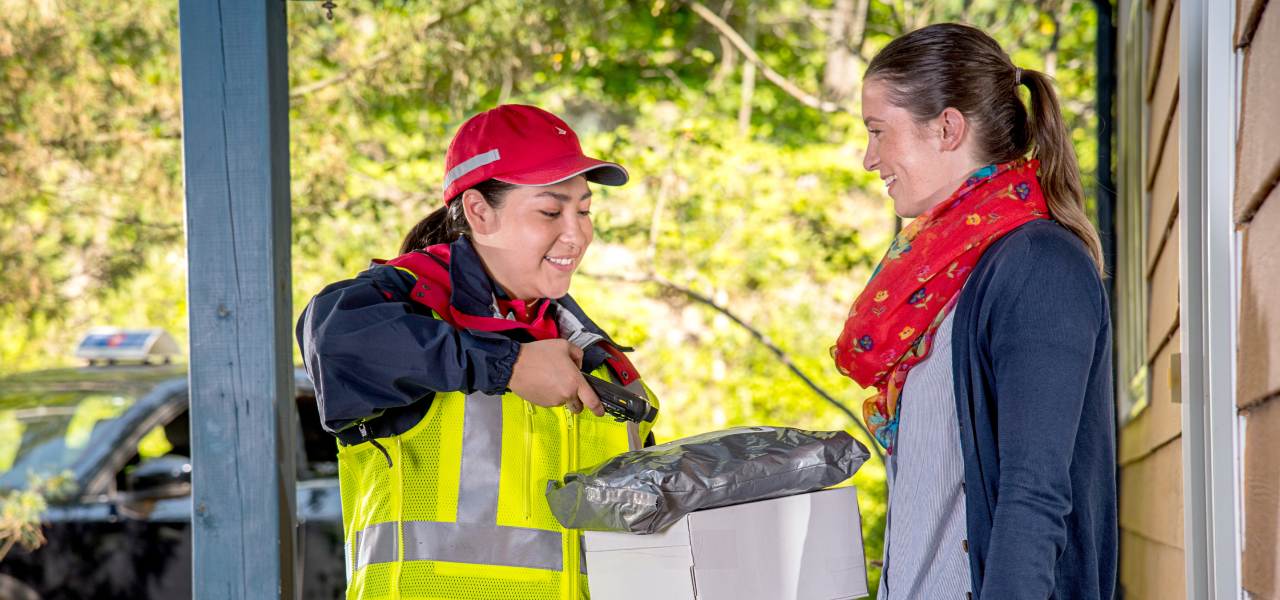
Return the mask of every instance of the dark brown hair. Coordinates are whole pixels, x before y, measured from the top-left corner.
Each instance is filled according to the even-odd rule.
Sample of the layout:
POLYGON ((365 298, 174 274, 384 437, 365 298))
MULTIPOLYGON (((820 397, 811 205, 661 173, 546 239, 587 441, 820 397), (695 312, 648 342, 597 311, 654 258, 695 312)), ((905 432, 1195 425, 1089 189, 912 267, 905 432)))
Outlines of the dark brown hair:
MULTIPOLYGON (((470 232, 469 224, 466 219, 460 193, 443 206, 434 211, 415 225, 404 238, 399 251, 401 255, 436 244, 449 243, 470 232)), ((468 189, 474 189, 481 193, 488 205, 496 209, 503 205, 506 193, 517 186, 490 178, 468 189)))
POLYGON ((1039 178, 1051 216, 1083 241, 1100 272, 1104 270, 1100 240, 1085 211, 1083 190, 1077 160, 1050 77, 1037 71, 1017 68, 995 40, 972 26, 948 23, 928 26, 894 39, 870 61, 864 80, 879 80, 888 85, 891 103, 909 111, 918 122, 934 119, 950 106, 962 113, 971 125, 983 163, 1002 163, 1031 155, 1040 161, 1039 178), (1030 114, 1017 91, 1024 84, 1030 92, 1030 114))

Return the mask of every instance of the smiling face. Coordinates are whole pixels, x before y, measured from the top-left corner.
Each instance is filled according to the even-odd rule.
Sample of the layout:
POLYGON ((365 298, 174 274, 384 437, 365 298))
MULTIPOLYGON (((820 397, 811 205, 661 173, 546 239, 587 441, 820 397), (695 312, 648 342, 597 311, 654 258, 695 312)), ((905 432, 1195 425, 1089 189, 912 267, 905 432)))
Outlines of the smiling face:
POLYGON ((894 204, 895 213, 904 218, 917 217, 948 197, 979 164, 970 151, 972 136, 967 135, 967 122, 957 110, 949 108, 934 119, 921 123, 906 109, 891 103, 888 85, 874 78, 866 81, 862 93, 862 108, 869 139, 863 165, 868 171, 878 171, 894 204))
POLYGON ((460 200, 464 202, 474 244, 490 274, 509 296, 527 301, 542 298, 560 298, 568 292, 571 279, 594 235, 590 212, 591 192, 584 176, 578 176, 560 183, 544 186, 519 186, 506 193, 499 209, 489 206, 477 192, 469 189, 460 200))

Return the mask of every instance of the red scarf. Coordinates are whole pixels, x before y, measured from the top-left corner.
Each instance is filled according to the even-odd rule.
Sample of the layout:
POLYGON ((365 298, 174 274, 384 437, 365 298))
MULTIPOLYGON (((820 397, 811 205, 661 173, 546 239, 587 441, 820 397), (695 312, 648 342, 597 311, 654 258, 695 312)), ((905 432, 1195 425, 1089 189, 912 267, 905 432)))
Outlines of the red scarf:
POLYGON ((861 294, 854 302, 841 334, 831 352, 839 371, 864 387, 875 386, 877 393, 863 403, 863 418, 877 440, 891 454, 897 433, 899 396, 909 370, 929 355, 932 336, 953 306, 970 273, 990 243, 1027 222, 1048 217, 1048 210, 1036 176, 1039 162, 1021 160, 998 165, 990 165, 975 172, 956 192, 905 227, 897 236, 861 294))

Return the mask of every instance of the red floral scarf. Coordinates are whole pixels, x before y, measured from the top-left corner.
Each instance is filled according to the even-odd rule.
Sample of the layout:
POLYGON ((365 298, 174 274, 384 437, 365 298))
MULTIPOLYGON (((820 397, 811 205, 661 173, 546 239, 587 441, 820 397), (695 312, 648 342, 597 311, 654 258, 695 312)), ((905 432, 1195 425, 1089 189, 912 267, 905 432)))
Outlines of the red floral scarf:
POLYGON ((932 336, 953 306, 971 270, 991 243, 1026 222, 1049 217, 1037 176, 1038 160, 1020 160, 998 165, 990 165, 974 172, 956 192, 905 227, 897 236, 861 294, 854 301, 843 330, 831 352, 839 371, 865 387, 874 385, 878 393, 864 402, 863 417, 877 441, 891 454, 897 433, 899 396, 909 370, 929 355, 932 336))

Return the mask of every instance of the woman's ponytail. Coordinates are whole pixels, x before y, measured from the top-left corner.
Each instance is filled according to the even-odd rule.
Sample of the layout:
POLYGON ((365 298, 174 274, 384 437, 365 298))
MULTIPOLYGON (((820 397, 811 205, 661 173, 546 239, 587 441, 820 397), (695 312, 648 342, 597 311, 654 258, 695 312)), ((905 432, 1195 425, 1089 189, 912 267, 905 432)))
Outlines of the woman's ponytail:
POLYGON ((398 253, 402 255, 440 243, 448 243, 452 241, 449 237, 446 225, 449 210, 449 206, 442 206, 417 223, 408 233, 402 242, 398 253))
POLYGON ((1050 77, 1038 71, 1022 69, 1020 83, 1027 86, 1030 92, 1029 132, 1034 156, 1040 163, 1039 179, 1051 216, 1083 241, 1100 273, 1106 276, 1100 239, 1085 211, 1084 195, 1077 158, 1061 112, 1059 102, 1050 77))
MULTIPOLYGON (((402 242, 399 251, 400 255, 423 249, 431 245, 451 243, 471 231, 463 209, 463 203, 460 194, 444 206, 437 209, 419 222, 410 230, 402 242)), ((504 203, 506 193, 518 186, 493 179, 479 183, 472 188, 480 192, 490 206, 496 209, 501 207, 504 203)))

